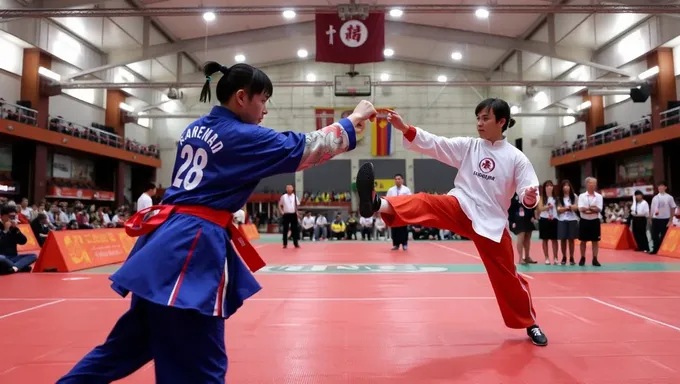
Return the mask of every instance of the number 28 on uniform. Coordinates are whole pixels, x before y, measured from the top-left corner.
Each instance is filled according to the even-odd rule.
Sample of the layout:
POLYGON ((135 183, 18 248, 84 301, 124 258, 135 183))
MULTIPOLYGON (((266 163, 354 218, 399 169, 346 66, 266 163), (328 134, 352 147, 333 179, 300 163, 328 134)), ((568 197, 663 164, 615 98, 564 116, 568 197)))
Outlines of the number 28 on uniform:
POLYGON ((217 139, 219 136, 212 130, 203 126, 195 126, 185 130, 180 138, 179 145, 183 147, 180 152, 180 158, 184 161, 178 170, 172 184, 176 188, 183 188, 186 190, 191 190, 197 187, 200 183, 203 177, 203 171, 208 164, 208 153, 205 148, 195 147, 186 141, 190 139, 199 139, 206 143, 210 148, 211 153, 215 154, 223 148, 223 142, 217 139))

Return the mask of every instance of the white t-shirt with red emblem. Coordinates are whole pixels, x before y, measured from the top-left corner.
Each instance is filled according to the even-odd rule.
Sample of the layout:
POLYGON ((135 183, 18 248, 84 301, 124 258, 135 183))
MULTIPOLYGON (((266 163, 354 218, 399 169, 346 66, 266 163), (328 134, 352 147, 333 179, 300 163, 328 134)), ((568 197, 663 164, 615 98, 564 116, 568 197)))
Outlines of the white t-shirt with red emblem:
MULTIPOLYGON (((458 169, 454 188, 447 194, 455 196, 459 200, 462 210, 471 221, 475 233, 499 243, 507 226, 508 209, 515 192, 523 202, 524 192, 527 188, 539 186, 538 178, 531 163, 523 153, 504 139, 493 143, 482 138, 461 137, 449 138, 435 135, 416 127, 416 136, 412 143, 404 139, 405 148, 424 154, 458 169)), ((528 208, 535 208, 536 204, 528 208)))

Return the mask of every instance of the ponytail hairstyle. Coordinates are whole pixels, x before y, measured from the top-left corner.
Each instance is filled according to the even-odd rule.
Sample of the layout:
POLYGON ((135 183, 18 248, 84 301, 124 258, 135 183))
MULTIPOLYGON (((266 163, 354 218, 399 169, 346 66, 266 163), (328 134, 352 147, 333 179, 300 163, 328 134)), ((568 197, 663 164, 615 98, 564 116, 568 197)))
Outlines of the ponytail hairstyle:
POLYGON ((481 112, 485 110, 492 110, 494 114, 495 118, 497 122, 501 119, 505 119, 505 122, 502 128, 502 132, 504 132, 515 125, 516 121, 510 117, 510 107, 507 102, 501 99, 493 98, 489 98, 479 103, 475 110, 475 117, 481 112))
POLYGON ((209 61, 204 64, 203 71, 206 77, 206 82, 203 86, 199 100, 202 102, 211 102, 211 97, 210 84, 212 79, 211 76, 217 72, 221 72, 222 76, 217 83, 216 90, 216 95, 217 99, 221 104, 225 104, 238 90, 243 89, 250 99, 257 94, 265 94, 266 97, 271 97, 273 93, 273 84, 267 75, 260 70, 245 63, 240 63, 231 67, 227 67, 213 61, 209 61))

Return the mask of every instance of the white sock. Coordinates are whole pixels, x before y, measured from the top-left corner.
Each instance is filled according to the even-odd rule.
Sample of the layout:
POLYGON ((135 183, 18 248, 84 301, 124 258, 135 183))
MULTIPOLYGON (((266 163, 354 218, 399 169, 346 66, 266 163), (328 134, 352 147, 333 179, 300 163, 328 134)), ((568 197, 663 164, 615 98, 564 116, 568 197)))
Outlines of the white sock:
POLYGON ((394 214, 394 211, 392 207, 386 199, 381 199, 381 204, 379 210, 380 213, 394 214))

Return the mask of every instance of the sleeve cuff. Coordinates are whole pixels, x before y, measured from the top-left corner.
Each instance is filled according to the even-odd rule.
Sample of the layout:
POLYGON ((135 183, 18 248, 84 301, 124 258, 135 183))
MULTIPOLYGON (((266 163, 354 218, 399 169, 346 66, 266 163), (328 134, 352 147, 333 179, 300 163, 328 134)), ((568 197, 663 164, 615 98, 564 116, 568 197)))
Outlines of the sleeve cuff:
POLYGON ((356 132, 354 127, 351 121, 347 118, 343 118, 338 122, 343 128, 347 133, 349 138, 349 146, 348 151, 350 151, 356 148, 356 132))
POLYGON ((404 133, 404 137, 407 141, 412 142, 415 140, 417 133, 417 131, 415 127, 409 125, 407 132, 404 133))

